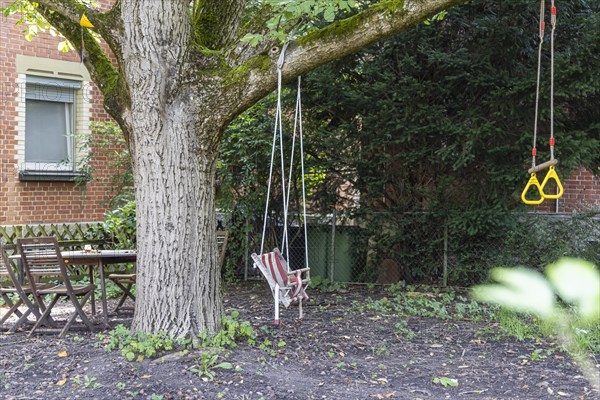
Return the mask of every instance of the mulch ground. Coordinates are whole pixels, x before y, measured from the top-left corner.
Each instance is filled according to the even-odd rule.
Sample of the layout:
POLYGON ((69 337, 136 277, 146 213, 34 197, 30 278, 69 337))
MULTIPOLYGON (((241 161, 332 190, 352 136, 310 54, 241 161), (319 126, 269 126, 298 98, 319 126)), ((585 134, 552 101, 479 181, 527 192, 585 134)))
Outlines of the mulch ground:
MULTIPOLYGON (((194 372, 202 353, 199 349, 183 354, 176 352, 157 359, 128 362, 117 352, 105 352, 94 334, 82 331, 73 332, 62 340, 53 335, 0 334, 0 398, 8 399, 291 399, 599 399, 600 395, 583 378, 571 358, 551 342, 518 341, 498 338, 492 333, 498 328, 492 323, 475 324, 468 321, 444 321, 426 318, 410 318, 405 326, 416 334, 409 340, 396 334, 395 325, 401 318, 371 313, 347 313, 353 301, 360 301, 368 296, 382 298, 384 293, 359 287, 330 293, 311 290, 311 302, 305 306, 305 316, 301 323, 296 321, 297 307, 282 310, 283 326, 277 330, 272 329, 272 300, 264 282, 251 283, 228 289, 225 302, 228 310, 239 310, 241 320, 250 320, 258 335, 257 344, 272 342, 268 348, 243 344, 223 356, 236 368, 229 369, 213 368, 214 376, 211 380, 194 372), (433 382, 434 377, 455 379, 458 386, 447 386, 433 382), (543 349, 544 357, 531 358, 535 349, 543 349)), ((129 318, 111 320, 113 324, 130 324, 129 318)))

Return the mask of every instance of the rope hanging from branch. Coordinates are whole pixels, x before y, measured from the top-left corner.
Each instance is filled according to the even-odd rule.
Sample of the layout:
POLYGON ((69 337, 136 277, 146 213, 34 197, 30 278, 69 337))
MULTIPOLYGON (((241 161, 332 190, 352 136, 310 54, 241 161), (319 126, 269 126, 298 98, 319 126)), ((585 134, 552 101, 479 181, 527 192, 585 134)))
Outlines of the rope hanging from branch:
POLYGON ((302 211, 304 234, 305 264, 307 268, 308 260, 307 225, 304 153, 301 98, 301 77, 298 77, 296 101, 289 167, 287 174, 285 168, 282 113, 281 94, 283 76, 282 71, 285 60, 285 52, 289 44, 285 43, 280 53, 277 65, 277 97, 274 128, 270 161, 269 175, 261 241, 260 254, 264 254, 265 239, 267 235, 267 225, 275 159, 275 154, 278 146, 281 169, 281 180, 283 207, 283 230, 281 242, 281 247, 285 257, 289 259, 289 230, 288 232, 291 191, 297 141, 299 149, 301 181, 302 199, 302 211))
POLYGON ((532 156, 532 167, 527 171, 531 174, 529 180, 521 195, 521 199, 525 204, 534 205, 540 204, 547 199, 559 199, 564 193, 563 187, 554 167, 558 162, 554 154, 555 141, 554 132, 554 42, 557 17, 557 10, 554 0, 551 0, 550 17, 551 26, 550 43, 550 137, 549 141, 550 151, 550 160, 536 166, 538 128, 542 61, 543 46, 545 33, 545 0, 540 0, 539 38, 536 91, 532 156), (556 185, 557 193, 553 194, 546 193, 546 187, 550 181, 554 181, 556 185), (536 177, 536 173, 544 170, 549 169, 541 185, 536 177), (528 192, 533 188, 540 197, 532 198, 528 198, 528 192))

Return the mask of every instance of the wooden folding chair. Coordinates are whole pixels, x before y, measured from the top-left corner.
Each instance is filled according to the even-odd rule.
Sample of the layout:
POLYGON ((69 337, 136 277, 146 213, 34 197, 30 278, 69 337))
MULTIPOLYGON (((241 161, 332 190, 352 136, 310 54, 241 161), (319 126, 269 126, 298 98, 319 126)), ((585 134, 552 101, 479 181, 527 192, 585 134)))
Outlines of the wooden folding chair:
POLYGON ((112 281, 121 289, 122 295, 118 303, 113 312, 120 314, 124 311, 133 311, 134 307, 124 305, 125 301, 129 298, 135 302, 136 298, 132 291, 133 286, 136 282, 136 273, 126 274, 112 273, 107 277, 112 281))
POLYGON ((15 267, 8 257, 4 249, 0 245, 0 252, 2 255, 0 259, 0 295, 9 309, 0 319, 0 327, 14 314, 19 318, 15 324, 9 329, 9 332, 15 332, 23 323, 27 321, 28 316, 32 313, 39 319, 41 315, 37 306, 31 301, 29 297, 32 293, 31 287, 27 285, 21 285, 17 271, 15 267), (28 308, 22 313, 18 308, 24 305, 28 308), (16 294, 17 299, 13 299, 16 294), (10 295, 14 297, 11 299, 10 295))
POLYGON ((69 317, 64 327, 60 332, 59 337, 64 337, 74 321, 78 316, 91 332, 95 329, 83 310, 84 305, 92 295, 95 288, 94 284, 80 285, 73 285, 61 254, 57 239, 53 237, 41 237, 37 238, 18 238, 17 243, 21 256, 22 264, 36 302, 44 311, 28 335, 33 334, 38 328, 50 318, 51 311, 61 297, 69 299, 75 310, 69 317), (48 287, 38 284, 49 278, 62 280, 62 282, 48 287), (43 301, 43 297, 47 295, 53 296, 51 302, 46 306, 43 301))
POLYGON ((225 257, 228 238, 228 232, 226 231, 217 231, 216 234, 216 239, 218 248, 219 256, 219 265, 222 269, 224 261, 225 257))
POLYGON ((308 299, 305 289, 310 282, 310 268, 304 268, 291 271, 286 261, 282 256, 276 247, 272 252, 260 255, 252 254, 254 262, 268 282, 274 298, 275 306, 275 313, 274 322, 275 326, 279 326, 279 303, 283 304, 287 308, 293 302, 299 302, 299 318, 303 318, 302 301, 308 299))

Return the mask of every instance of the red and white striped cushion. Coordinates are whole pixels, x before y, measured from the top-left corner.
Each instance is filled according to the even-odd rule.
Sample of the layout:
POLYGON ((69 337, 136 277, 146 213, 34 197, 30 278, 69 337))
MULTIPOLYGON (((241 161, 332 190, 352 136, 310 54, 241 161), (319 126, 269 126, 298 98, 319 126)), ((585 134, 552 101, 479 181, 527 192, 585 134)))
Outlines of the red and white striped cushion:
POLYGON ((277 284, 281 287, 288 287, 287 263, 276 248, 273 252, 267 253, 261 255, 261 260, 265 266, 267 266, 271 275, 277 284))
POLYGON ((260 256, 263 264, 267 267, 269 272, 277 284, 281 287, 288 287, 290 281, 296 283, 296 284, 290 297, 292 301, 297 301, 301 299, 308 299, 308 296, 304 290, 300 271, 297 272, 295 277, 289 277, 288 274, 289 269, 286 260, 283 258, 278 249, 274 249, 273 252, 263 254, 260 256))

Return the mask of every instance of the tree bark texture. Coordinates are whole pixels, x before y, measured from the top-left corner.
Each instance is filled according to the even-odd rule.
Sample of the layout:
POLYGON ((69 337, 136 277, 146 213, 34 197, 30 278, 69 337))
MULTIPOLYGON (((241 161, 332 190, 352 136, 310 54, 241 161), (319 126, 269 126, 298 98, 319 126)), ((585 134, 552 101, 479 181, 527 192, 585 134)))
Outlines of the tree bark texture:
POLYGON ((132 128, 132 145, 137 206, 138 274, 136 307, 133 328, 148 332, 165 331, 176 338, 205 331, 219 331, 222 311, 220 276, 216 255, 214 203, 214 180, 218 147, 213 137, 218 136, 221 126, 210 123, 205 114, 209 110, 200 94, 202 90, 186 83, 185 67, 190 33, 190 25, 187 10, 188 2, 177 0, 141 2, 135 1, 123 1, 124 19, 131 18, 131 22, 125 24, 124 55, 126 76, 131 98, 130 124, 132 128))

